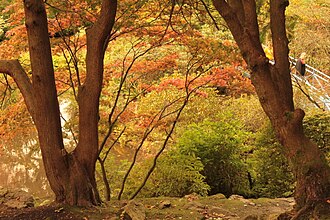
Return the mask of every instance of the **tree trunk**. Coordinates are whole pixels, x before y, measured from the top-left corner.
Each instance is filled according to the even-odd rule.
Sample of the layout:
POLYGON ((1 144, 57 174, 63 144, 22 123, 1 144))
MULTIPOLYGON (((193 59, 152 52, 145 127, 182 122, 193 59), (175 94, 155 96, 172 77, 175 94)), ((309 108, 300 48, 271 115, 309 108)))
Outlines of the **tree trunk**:
POLYGON ((297 219, 314 209, 319 202, 328 207, 327 199, 330 197, 330 169, 324 156, 315 144, 310 141, 304 134, 302 124, 304 113, 301 109, 295 109, 293 102, 293 95, 288 56, 289 52, 285 26, 285 10, 289 2, 286 0, 270 0, 271 27, 275 65, 270 64, 262 48, 259 38, 259 29, 257 21, 256 6, 255 0, 238 0, 240 3, 233 1, 217 0, 213 0, 213 4, 217 10, 225 20, 242 53, 244 59, 247 63, 251 71, 251 79, 255 88, 261 104, 265 112, 270 119, 278 139, 284 148, 285 155, 291 163, 297 181, 296 186, 295 197, 297 204, 297 219))
POLYGON ((86 81, 79 89, 79 131, 80 133, 78 146, 72 153, 68 154, 64 147, 62 133, 60 118, 60 113, 55 82, 50 43, 48 33, 47 16, 43 0, 24 0, 24 7, 32 73, 32 82, 17 60, 4 60, 0 61, 0 71, 11 76, 15 81, 23 95, 25 102, 37 128, 40 147, 47 177, 51 187, 55 194, 57 202, 73 205, 98 205, 101 201, 97 190, 95 176, 95 165, 98 154, 98 118, 99 98, 102 86, 103 72, 103 59, 115 18, 117 6, 117 0, 103 0, 100 15, 97 21, 87 33, 87 59, 86 64, 87 68, 86 81))
MULTIPOLYGON (((276 90, 274 90, 260 99, 262 106, 269 117, 273 126, 278 139, 284 148, 284 153, 287 159, 289 160, 296 178, 296 182, 295 199, 297 204, 296 209, 299 210, 307 208, 305 207, 315 206, 320 202, 326 203, 330 196, 330 170, 328 164, 324 155, 315 144, 306 137, 303 130, 302 121, 305 113, 300 109, 284 111, 291 105, 281 103, 284 94, 276 90)), ((272 90, 263 79, 257 77, 253 80, 255 84, 263 85, 262 88, 256 87, 257 94, 264 94, 264 90, 272 90)), ((270 75, 276 74, 275 72, 270 75)))
POLYGON ((103 60, 109 37, 114 24, 117 6, 117 0, 103 0, 100 15, 98 19, 95 23, 87 32, 86 82, 79 89, 78 99, 79 109, 79 142, 77 147, 71 155, 68 155, 64 148, 60 120, 59 104, 58 104, 50 46, 47 27, 47 17, 43 2, 39 0, 24 1, 26 20, 28 34, 30 55, 33 74, 32 81, 33 93, 35 100, 29 109, 31 113, 34 112, 33 117, 37 127, 40 145, 47 176, 52 189, 56 196, 56 201, 61 202, 65 202, 72 205, 96 205, 100 203, 100 198, 97 189, 95 177, 95 166, 98 155, 98 117, 99 99, 102 87, 103 73, 103 60))
POLYGON ((89 175, 90 170, 95 168, 85 167, 81 166, 80 159, 74 155, 68 155, 64 147, 61 127, 59 105, 57 97, 49 38, 48 33, 46 12, 44 6, 43 1, 39 0, 26 1, 24 3, 26 22, 29 44, 30 57, 32 72, 32 89, 20 90, 24 93, 31 93, 33 98, 27 104, 37 128, 40 147, 47 177, 51 187, 55 194, 57 202, 64 202, 73 205, 78 205, 99 204, 100 200, 98 195, 94 176, 89 175))

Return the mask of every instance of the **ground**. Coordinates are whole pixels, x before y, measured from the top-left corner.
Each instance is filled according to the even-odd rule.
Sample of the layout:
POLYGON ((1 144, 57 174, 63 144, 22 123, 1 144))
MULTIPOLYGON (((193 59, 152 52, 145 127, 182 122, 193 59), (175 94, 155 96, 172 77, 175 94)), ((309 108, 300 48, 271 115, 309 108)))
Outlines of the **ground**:
MULTIPOLYGON (((209 197, 200 197, 192 195, 181 198, 160 198, 138 199, 135 202, 141 205, 145 211, 146 219, 155 220, 169 219, 192 220, 197 220, 208 219, 213 220, 236 219, 276 219, 278 215, 292 209, 294 202, 292 198, 286 198, 270 199, 264 198, 247 200, 239 196, 231 199, 225 199, 222 195, 218 195, 209 197)), ((55 205, 42 206, 34 208, 11 209, 0 205, 0 220, 63 220, 102 220, 108 220, 122 219, 120 215, 122 208, 128 201, 113 201, 104 204, 100 207, 85 209, 87 208, 77 208, 55 205)))

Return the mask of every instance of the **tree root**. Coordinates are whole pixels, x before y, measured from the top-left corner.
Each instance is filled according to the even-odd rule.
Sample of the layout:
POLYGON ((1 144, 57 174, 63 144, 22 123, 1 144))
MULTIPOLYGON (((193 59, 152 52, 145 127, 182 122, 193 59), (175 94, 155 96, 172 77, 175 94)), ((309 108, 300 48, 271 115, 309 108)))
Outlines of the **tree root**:
POLYGON ((323 220, 330 219, 330 204, 326 202, 322 201, 315 202, 315 201, 307 204, 303 207, 297 211, 292 211, 281 214, 277 219, 280 220, 307 220, 311 219, 316 220, 323 220))
MULTIPOLYGON (((306 220, 304 219, 308 220, 311 215, 313 210, 314 210, 315 205, 313 204, 307 204, 297 212, 291 219, 292 220, 306 220)), ((316 218, 315 220, 317 220, 316 218)))

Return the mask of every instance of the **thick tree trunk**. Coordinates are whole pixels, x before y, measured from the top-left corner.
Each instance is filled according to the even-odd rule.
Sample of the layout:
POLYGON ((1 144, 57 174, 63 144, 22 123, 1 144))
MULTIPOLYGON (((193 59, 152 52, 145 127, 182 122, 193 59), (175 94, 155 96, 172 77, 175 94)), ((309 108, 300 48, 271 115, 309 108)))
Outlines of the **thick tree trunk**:
POLYGON ((99 99, 102 86, 103 74, 103 59, 115 18, 117 6, 117 0, 103 0, 99 20, 87 31, 87 56, 86 63, 87 69, 86 82, 79 89, 78 103, 79 105, 79 144, 72 154, 67 154, 63 142, 60 120, 60 115, 59 106, 55 84, 54 73, 48 32, 47 17, 43 1, 39 0, 25 0, 24 5, 32 71, 32 84, 20 66, 13 62, 6 62, 7 73, 13 77, 19 86, 22 92, 29 110, 37 127, 39 140, 46 173, 50 185, 56 196, 56 201, 67 203, 73 205, 97 205, 101 202, 97 189, 95 177, 95 165, 98 154, 98 117, 99 99), (7 71, 11 65, 15 67, 15 72, 7 71))
MULTIPOLYGON (((0 72, 10 75, 14 79, 23 95, 25 102, 36 125, 38 132, 39 142, 41 149, 46 174, 52 189, 55 194, 57 202, 65 203, 73 205, 85 205, 96 204, 100 203, 95 186, 94 179, 89 179, 87 173, 80 164, 79 160, 72 155, 67 154, 63 146, 61 131, 59 120, 59 113, 56 96, 51 97, 42 95, 43 94, 49 94, 53 93, 47 89, 54 89, 55 87, 50 85, 46 87, 44 91, 40 91, 31 88, 37 88, 37 86, 33 87, 30 80, 17 60, 0 60, 0 72)), ((41 81, 47 81, 46 77, 41 74, 39 77, 41 81)), ((34 67, 38 69, 38 65, 34 67)))
MULTIPOLYGON (((61 127, 59 106, 55 84, 54 74, 47 24, 47 18, 44 6, 43 1, 39 0, 25 0, 24 5, 29 44, 30 57, 32 72, 32 85, 31 89, 21 90, 25 98, 32 96, 33 100, 26 100, 28 107, 37 128, 40 147, 47 177, 58 202, 64 202, 73 205, 77 205, 100 204, 100 199, 97 192, 95 180, 89 173, 95 169, 95 164, 88 167, 81 166, 80 159, 74 155, 68 155, 64 147, 61 127)), ((97 150, 97 142, 95 146, 97 150)))
POLYGON ((80 160, 82 166, 91 181, 93 188, 96 188, 95 172, 95 167, 99 152, 98 143, 99 145, 98 132, 99 108, 99 100, 102 88, 104 66, 103 64, 104 56, 115 20, 117 5, 117 0, 103 0, 99 18, 98 19, 91 28, 87 29, 87 43, 86 66, 86 81, 79 89, 78 99, 79 111, 79 143, 75 151, 75 153, 80 160))
MULTIPOLYGON (((319 202, 326 202, 330 196, 330 174, 328 166, 324 156, 315 144, 308 139, 303 133, 300 122, 290 124, 284 132, 282 128, 278 132, 280 137, 283 137, 282 144, 287 147, 286 152, 285 151, 286 157, 290 160, 297 180, 295 196, 298 210, 305 206, 314 205, 319 202)), ((300 110, 296 110, 296 115, 304 114, 300 110)))
MULTIPOLYGON (((317 146, 306 137, 303 130, 302 123, 304 113, 301 109, 291 110, 284 110, 286 109, 290 109, 291 104, 283 101, 282 97, 285 95, 270 85, 267 85, 267 81, 259 77, 254 77, 254 84, 263 85, 261 86, 256 86, 256 90, 259 96, 263 109, 269 117, 271 121, 278 139, 283 146, 283 150, 286 157, 289 160, 296 178, 296 191, 295 189, 296 210, 303 210, 310 211, 319 203, 327 204, 327 201, 330 196, 330 170, 327 162, 324 156, 317 146), (265 90, 270 90, 266 95, 265 90), (263 97, 259 95, 263 93, 263 97)), ((264 74, 270 71, 265 70, 261 73, 254 73, 257 74, 264 74)), ((271 68, 276 72, 268 75, 278 74, 275 68, 271 68)))
POLYGON ((275 65, 271 65, 266 57, 261 45, 259 38, 259 30, 257 20, 255 0, 233 1, 217 0, 213 0, 213 4, 217 10, 225 20, 242 53, 243 57, 251 70, 251 79, 263 108, 270 120, 277 136, 284 148, 285 155, 291 163, 297 181, 296 186, 295 198, 297 203, 296 207, 299 211, 296 217, 298 220, 307 213, 314 209, 318 203, 329 206, 327 202, 330 196, 330 169, 324 156, 315 144, 310 141, 304 134, 302 126, 302 121, 305 113, 299 109, 294 110, 293 97, 288 56, 288 41, 286 36, 285 23, 285 10, 289 2, 286 0, 270 0, 271 27, 275 65))

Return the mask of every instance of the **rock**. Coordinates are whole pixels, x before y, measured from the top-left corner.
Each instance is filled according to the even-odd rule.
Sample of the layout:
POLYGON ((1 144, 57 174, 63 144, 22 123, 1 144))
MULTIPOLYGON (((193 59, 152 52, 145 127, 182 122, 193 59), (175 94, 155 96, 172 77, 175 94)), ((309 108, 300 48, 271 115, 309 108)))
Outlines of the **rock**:
POLYGON ((208 211, 209 214, 218 214, 216 215, 222 214, 226 216, 237 217, 237 215, 227 210, 220 207, 211 207, 208 211))
POLYGON ((244 203, 244 207, 247 207, 248 205, 252 206, 256 206, 256 203, 249 201, 251 200, 246 199, 242 196, 238 195, 232 195, 227 199, 232 200, 238 200, 244 203))
POLYGON ((164 200, 166 201, 161 201, 159 205, 159 209, 169 208, 171 206, 171 202, 168 200, 164 200))
POLYGON ((270 216, 267 214, 255 215, 257 214, 252 214, 247 216, 243 219, 246 220, 266 220, 273 219, 277 219, 277 216, 271 215, 273 216, 270 216))
POLYGON ((184 198, 185 198, 189 201, 191 201, 199 199, 199 195, 195 193, 191 193, 193 194, 185 195, 184 198))
POLYGON ((121 213, 121 218, 122 216, 124 220, 145 220, 146 218, 146 213, 144 205, 140 203, 138 203, 133 200, 132 200, 127 203, 127 204, 123 209, 121 213))
POLYGON ((184 209, 194 210, 198 210, 205 209, 205 205, 204 205, 198 202, 192 201, 188 203, 183 206, 184 209))
POLYGON ((209 198, 216 199, 226 199, 226 196, 224 194, 218 193, 220 194, 214 194, 216 195, 209 196, 209 198))
POLYGON ((6 206, 12 208, 17 208, 17 209, 30 207, 34 207, 34 199, 31 195, 26 192, 22 190, 18 190, 10 189, 12 190, 1 188, 0 191, 0 203, 1 203, 6 206))
POLYGON ((245 216, 244 220, 259 220, 259 216, 257 215, 250 215, 246 217, 245 216))
POLYGON ((290 197, 286 198, 280 198, 276 199, 279 200, 279 201, 288 203, 289 206, 294 206, 296 203, 293 197, 290 197))
POLYGON ((227 199, 232 200, 244 200, 246 199, 242 196, 238 195, 232 195, 227 199))

